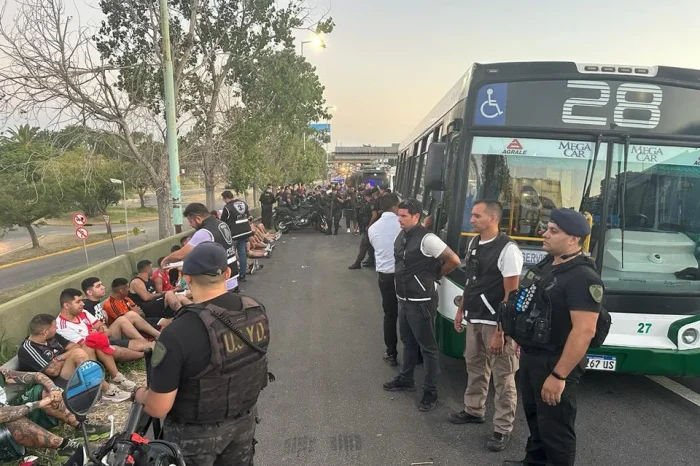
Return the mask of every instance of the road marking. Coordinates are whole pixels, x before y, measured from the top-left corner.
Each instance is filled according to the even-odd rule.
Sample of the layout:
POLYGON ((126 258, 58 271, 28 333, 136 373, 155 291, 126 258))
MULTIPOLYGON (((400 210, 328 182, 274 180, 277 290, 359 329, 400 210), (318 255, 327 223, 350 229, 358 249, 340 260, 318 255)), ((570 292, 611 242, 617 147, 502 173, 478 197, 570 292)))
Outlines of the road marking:
POLYGON ((660 376, 646 376, 646 377, 671 391, 690 402, 700 407, 700 394, 699 394, 677 382, 666 377, 660 376))
MULTIPOLYGON (((47 254, 45 255, 27 259, 12 263, 3 265, 0 265, 0 270, 14 266, 35 261, 50 257, 64 254, 78 250, 83 249, 83 246, 76 247, 65 250, 47 254)), ((97 242, 91 243, 86 245, 87 248, 98 245, 113 241, 110 239, 106 239, 97 242)), ((126 237, 126 234, 122 235, 116 236, 115 235, 114 240, 120 239, 126 237)))

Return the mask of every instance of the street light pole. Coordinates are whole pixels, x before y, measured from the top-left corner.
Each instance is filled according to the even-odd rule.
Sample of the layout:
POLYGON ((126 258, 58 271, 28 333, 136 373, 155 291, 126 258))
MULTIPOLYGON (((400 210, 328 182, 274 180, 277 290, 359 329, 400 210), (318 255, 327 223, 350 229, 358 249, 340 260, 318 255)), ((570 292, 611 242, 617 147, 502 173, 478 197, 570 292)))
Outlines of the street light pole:
POLYGON ((160 6, 161 27, 163 47, 163 65, 165 100, 165 105, 167 136, 167 146, 169 158, 170 183, 171 188, 173 215, 173 221, 176 233, 181 233, 183 221, 181 206, 180 175, 179 154, 178 150, 175 99, 174 83, 170 41, 169 24, 169 16, 167 0, 159 0, 160 6))
POLYGON ((127 202, 125 186, 126 184, 124 180, 110 178, 110 182, 114 184, 121 184, 123 188, 124 217, 125 223, 126 240, 127 246, 127 251, 130 251, 129 238, 128 220, 127 207, 127 202))

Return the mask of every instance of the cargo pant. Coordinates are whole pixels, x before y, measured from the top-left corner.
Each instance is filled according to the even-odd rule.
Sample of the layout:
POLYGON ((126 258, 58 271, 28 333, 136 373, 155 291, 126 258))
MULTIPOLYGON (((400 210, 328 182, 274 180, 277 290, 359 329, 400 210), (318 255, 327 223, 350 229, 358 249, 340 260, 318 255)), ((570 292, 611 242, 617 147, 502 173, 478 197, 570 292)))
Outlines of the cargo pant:
POLYGON ((222 422, 202 425, 198 424, 183 424, 172 422, 166 418, 164 425, 164 439, 178 445, 182 452, 186 466, 253 466, 254 446, 254 439, 256 424, 257 409, 255 406, 238 418, 226 420, 222 422))
POLYGON ((495 325, 471 323, 467 324, 465 358, 468 377, 467 386, 464 397, 465 410, 468 414, 479 417, 483 417, 486 410, 486 403, 491 377, 493 375, 495 394, 494 398, 495 408, 493 423, 495 432, 502 434, 509 434, 513 429, 517 400, 517 393, 515 381, 515 375, 519 366, 519 361, 515 353, 513 339, 507 338, 503 356, 496 356, 490 353, 489 348, 490 341, 496 329, 495 325))

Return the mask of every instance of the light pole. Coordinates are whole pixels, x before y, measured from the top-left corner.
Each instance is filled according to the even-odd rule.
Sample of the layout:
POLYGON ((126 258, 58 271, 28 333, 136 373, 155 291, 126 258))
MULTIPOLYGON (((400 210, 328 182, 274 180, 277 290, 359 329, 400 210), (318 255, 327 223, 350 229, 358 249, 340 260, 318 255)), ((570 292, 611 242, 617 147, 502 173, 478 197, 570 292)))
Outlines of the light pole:
POLYGON ((127 251, 130 250, 129 242, 128 229, 127 206, 126 200, 125 181, 118 179, 110 178, 110 182, 114 184, 118 184, 122 185, 123 189, 123 198, 124 208, 126 236, 127 247, 127 251))
POLYGON ((180 175, 179 157, 177 135, 177 127, 175 115, 175 102, 174 83, 171 53, 169 27, 169 16, 167 0, 159 0, 160 9, 163 57, 163 67, 165 98, 165 106, 167 137, 167 146, 169 158, 170 183, 171 187, 173 214, 173 223, 175 227, 175 232, 179 234, 182 230, 183 219, 181 206, 180 175))
MULTIPOLYGON (((314 38, 312 40, 302 41, 301 44, 301 56, 304 57, 304 44, 308 44, 308 43, 312 44, 315 48, 326 48, 326 44, 324 38, 318 34, 314 34, 314 38)), ((306 132, 306 128, 304 129, 303 146, 303 152, 305 152, 306 132)))

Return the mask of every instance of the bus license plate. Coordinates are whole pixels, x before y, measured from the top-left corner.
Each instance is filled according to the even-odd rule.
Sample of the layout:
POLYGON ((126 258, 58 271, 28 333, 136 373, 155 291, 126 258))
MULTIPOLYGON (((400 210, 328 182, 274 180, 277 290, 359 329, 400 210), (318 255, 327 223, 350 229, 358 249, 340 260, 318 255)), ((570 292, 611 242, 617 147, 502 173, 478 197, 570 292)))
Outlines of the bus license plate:
POLYGON ((587 355, 586 369, 590 370, 611 371, 616 371, 616 358, 612 356, 607 356, 587 355))

